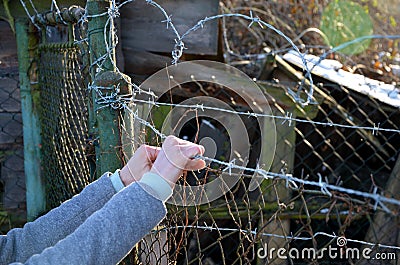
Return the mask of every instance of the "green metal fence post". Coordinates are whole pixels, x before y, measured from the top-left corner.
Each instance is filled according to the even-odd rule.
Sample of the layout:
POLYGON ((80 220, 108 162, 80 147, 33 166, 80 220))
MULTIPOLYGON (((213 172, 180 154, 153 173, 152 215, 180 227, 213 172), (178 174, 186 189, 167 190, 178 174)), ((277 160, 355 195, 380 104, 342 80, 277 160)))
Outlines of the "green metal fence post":
POLYGON ((117 61, 116 60, 115 55, 115 49, 111 49, 107 52, 106 40, 110 48, 115 44, 114 34, 109 35, 110 31, 109 29, 114 27, 113 19, 109 19, 108 11, 112 8, 110 0, 88 0, 86 5, 86 9, 88 14, 88 34, 89 40, 90 59, 92 64, 98 60, 101 57, 109 53, 109 54, 101 64, 102 65, 92 65, 91 70, 91 74, 93 78, 99 71, 114 71, 116 70, 113 62, 117 61))
POLYGON ((24 162, 26 181, 26 191, 27 217, 28 221, 34 220, 37 216, 45 211, 45 193, 44 182, 41 177, 40 172, 40 127, 38 111, 39 102, 37 102, 39 92, 34 90, 31 84, 31 79, 30 72, 32 65, 32 58, 38 44, 39 39, 35 28, 29 23, 27 19, 17 19, 15 23, 18 51, 19 73, 20 84, 21 106, 23 126, 24 148, 24 162))
POLYGON ((113 171, 122 166, 123 153, 122 150, 121 132, 122 112, 109 107, 101 108, 97 103, 99 96, 99 91, 104 95, 110 95, 115 92, 117 87, 124 93, 131 93, 131 88, 125 80, 130 80, 127 76, 122 77, 122 75, 116 72, 115 65, 116 60, 115 55, 115 49, 108 50, 107 45, 112 48, 115 44, 113 31, 114 25, 113 19, 110 19, 107 12, 111 9, 111 1, 105 0, 89 0, 86 7, 88 14, 88 31, 91 69, 92 84, 96 89, 92 88, 91 103, 91 107, 89 119, 90 132, 96 140, 96 169, 98 177, 106 171, 113 171))

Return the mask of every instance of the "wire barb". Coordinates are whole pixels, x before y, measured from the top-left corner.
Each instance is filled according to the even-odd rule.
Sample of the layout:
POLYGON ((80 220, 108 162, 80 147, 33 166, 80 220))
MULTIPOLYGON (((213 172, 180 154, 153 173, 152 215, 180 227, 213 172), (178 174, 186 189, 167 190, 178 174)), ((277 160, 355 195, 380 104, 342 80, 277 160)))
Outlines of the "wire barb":
POLYGON ((250 15, 251 21, 248 26, 249 29, 253 24, 253 23, 257 23, 263 30, 264 28, 264 27, 262 23, 261 24, 261 20, 258 16, 254 17, 252 12, 250 9, 250 15))

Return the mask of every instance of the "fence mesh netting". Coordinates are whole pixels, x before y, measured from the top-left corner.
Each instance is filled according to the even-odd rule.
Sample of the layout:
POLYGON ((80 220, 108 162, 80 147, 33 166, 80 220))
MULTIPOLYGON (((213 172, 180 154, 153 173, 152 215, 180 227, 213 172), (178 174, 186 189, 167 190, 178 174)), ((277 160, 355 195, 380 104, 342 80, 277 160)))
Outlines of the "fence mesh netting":
POLYGON ((46 200, 48 207, 53 208, 73 195, 78 193, 91 181, 86 151, 86 143, 88 133, 87 116, 87 93, 81 71, 81 59, 79 47, 71 44, 44 44, 40 46, 39 67, 40 101, 40 119, 42 135, 42 169, 43 177, 46 183, 46 200))
MULTIPOLYGON (((305 185, 297 190, 287 189, 285 180, 266 181, 257 190, 249 191, 251 172, 244 172, 237 185, 218 200, 201 206, 183 207, 168 205, 168 216, 161 227, 140 243, 139 255, 144 264, 164 264, 168 261, 178 264, 263 264, 267 261, 257 256, 257 251, 267 244, 268 249, 281 247, 302 249, 309 248, 317 250, 336 243, 333 238, 317 234, 322 233, 341 235, 357 240, 387 244, 395 244, 399 235, 398 217, 392 214, 386 214, 380 211, 374 214, 372 200, 366 203, 363 197, 336 192, 330 198, 314 187, 305 185), (293 237, 309 238, 304 240, 293 239, 293 237)), ((346 129, 333 126, 299 122, 290 124, 278 119, 276 123, 277 131, 277 147, 271 172, 288 172, 306 179, 318 182, 320 174, 329 183, 356 190, 370 192, 376 187, 388 197, 396 196, 396 191, 390 187, 398 185, 399 175, 393 175, 399 151, 400 136, 395 132, 372 133, 358 129, 346 129)), ((330 96, 322 100, 310 114, 314 122, 348 123, 371 128, 379 122, 386 128, 399 129, 398 109, 383 105, 374 99, 349 90, 339 85, 326 83, 320 93, 330 96)), ((226 130, 213 118, 198 117, 187 122, 179 133, 180 137, 194 141, 206 137, 216 138, 219 152, 216 157, 228 157, 230 142, 226 130)), ((181 95, 186 94, 189 98, 206 94, 230 102, 240 102, 241 98, 227 88, 203 85, 199 91, 198 84, 182 86, 171 91, 172 96, 161 98, 161 102, 180 104, 184 99, 181 95)), ((260 124, 250 116, 241 117, 244 122, 252 144, 250 156, 247 167, 255 168, 260 155, 260 124)), ((204 182, 204 175, 209 180, 223 172, 226 167, 212 163, 205 171, 188 176, 181 182, 187 185, 198 185, 204 182)), ((288 108, 270 96, 273 113, 284 118, 288 108)), ((348 260, 343 257, 318 259, 319 264, 328 264, 334 260, 347 264, 348 260)), ((233 109, 243 112, 251 111, 242 105, 229 103, 233 109)), ((294 259, 295 264, 309 264, 313 260, 306 258, 294 259)), ((276 255, 268 260, 274 264, 284 264, 276 255)), ((362 244, 348 242, 348 248, 363 248, 362 244)), ((279 87, 284 94, 284 85, 297 85, 288 83, 279 85, 272 83, 269 85, 279 87)), ((169 113, 159 105, 156 112, 169 113)), ((311 120, 307 113, 303 113, 305 120, 311 120)), ((364 260, 364 264, 375 264, 364 260)), ((179 123, 180 115, 175 122, 179 123)))
MULTIPOLYGON (((135 247, 135 254, 123 262, 130 264, 250 264, 287 264, 287 260, 282 261, 275 252, 270 255, 266 251, 279 248, 300 250, 310 248, 318 255, 318 251, 332 245, 338 247, 337 236, 348 238, 347 247, 362 249, 368 246, 379 253, 392 252, 399 256, 399 249, 382 248, 373 244, 398 245, 400 235, 398 206, 386 205, 392 213, 385 213, 383 207, 375 199, 339 191, 325 192, 321 186, 301 185, 295 186, 282 179, 264 180, 257 189, 250 191, 249 184, 255 176, 248 170, 240 173, 238 183, 217 200, 196 206, 179 206, 168 204, 168 217, 135 247)), ((320 181, 349 189, 398 199, 400 164, 399 160, 400 136, 397 132, 364 129, 372 127, 400 130, 399 109, 385 104, 375 99, 330 82, 316 78, 315 83, 323 83, 313 94, 319 103, 303 109, 289 96, 288 88, 295 89, 299 83, 282 79, 273 81, 269 80, 259 82, 260 87, 267 90, 266 97, 274 115, 281 117, 275 121, 276 129, 276 148, 270 171, 316 182, 320 181), (306 122, 290 120, 288 114, 299 118, 306 122), (347 129, 336 124, 350 125, 347 129)), ((82 52, 76 45, 47 43, 40 46, 38 60, 40 96, 40 119, 42 135, 42 171, 46 184, 47 204, 51 209, 78 192, 91 181, 88 159, 93 150, 89 151, 87 81, 89 74, 82 71, 82 52)), ((167 116, 174 106, 192 98, 201 96, 220 100, 237 112, 248 113, 239 117, 244 125, 250 144, 250 151, 244 166, 248 168, 264 167, 261 152, 267 131, 263 124, 251 115, 252 110, 239 95, 228 88, 195 81, 176 87, 154 102, 143 96, 144 103, 135 103, 132 110, 136 117, 133 128, 129 125, 114 129, 113 133, 122 133, 121 138, 129 139, 121 148, 143 144, 161 145, 162 139, 153 131, 154 127, 161 131, 167 116), (149 118, 144 116, 145 110, 152 104, 158 106, 149 118)), ((178 137, 200 143, 203 138, 213 139, 215 146, 214 158, 226 163, 232 162, 229 155, 234 143, 230 142, 229 128, 219 122, 220 115, 229 120, 229 115, 222 113, 209 117, 198 115, 199 107, 195 105, 184 112, 169 118, 169 122, 179 128, 178 137), (185 117, 193 112, 194 117, 181 124, 185 117)), ((231 171, 225 165, 213 162, 200 172, 190 172, 180 179, 180 184, 188 186, 201 185, 231 171)), ((372 264, 377 261, 341 258, 338 251, 336 258, 325 256, 321 259, 300 256, 292 260, 292 264, 332 264, 347 264, 351 263, 372 264)), ((102 106, 113 111, 123 104, 111 84, 99 98, 110 100, 111 104, 102 106)), ((236 65, 264 67, 258 60, 255 65, 247 61, 236 65)), ((101 60, 97 60, 91 67, 101 67, 101 60)))
MULTIPOLYGON (((16 60, 16 50, 10 57, 5 50, 0 51, 0 152, 0 232, 5 233, 12 227, 24 223, 26 218, 25 187, 24 164, 23 141, 21 104, 20 99, 19 78, 18 67, 16 60)), ((0 21, 0 33, 6 35, 4 31, 4 24, 0 21)))

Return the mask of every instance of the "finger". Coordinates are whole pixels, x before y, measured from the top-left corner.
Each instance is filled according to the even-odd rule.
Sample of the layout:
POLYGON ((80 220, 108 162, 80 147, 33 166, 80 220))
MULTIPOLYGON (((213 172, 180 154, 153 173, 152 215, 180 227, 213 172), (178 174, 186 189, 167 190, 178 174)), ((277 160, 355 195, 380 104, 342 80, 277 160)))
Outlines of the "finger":
POLYGON ((166 141, 168 140, 168 143, 172 145, 177 145, 181 147, 188 147, 194 145, 198 145, 194 143, 189 141, 178 138, 174 136, 169 136, 166 141))
POLYGON ((203 155, 205 150, 203 146, 191 143, 193 144, 189 145, 182 150, 182 152, 188 159, 192 159, 194 157, 198 155, 203 155))
POLYGON ((186 148, 191 148, 195 146, 197 146, 199 149, 200 147, 200 152, 196 154, 204 154, 205 149, 203 146, 196 144, 193 143, 189 141, 178 138, 172 135, 170 135, 170 137, 169 135, 164 143, 167 143, 167 145, 171 145, 172 146, 176 145, 182 150, 186 148))
POLYGON ((198 154, 203 155, 205 151, 205 147, 202 145, 198 145, 200 149, 200 153, 198 154))
POLYGON ((201 148, 205 149, 204 148, 203 146, 202 146, 192 142, 185 140, 183 140, 178 138, 178 145, 181 146, 185 147, 196 146, 201 146, 201 148))
POLYGON ((206 167, 206 164, 204 160, 198 159, 193 159, 188 162, 185 167, 185 170, 198 170, 202 169, 206 167))
POLYGON ((148 159, 150 162, 154 162, 156 159, 158 155, 161 150, 161 148, 159 147, 157 147, 145 145, 145 148, 144 148, 148 159))

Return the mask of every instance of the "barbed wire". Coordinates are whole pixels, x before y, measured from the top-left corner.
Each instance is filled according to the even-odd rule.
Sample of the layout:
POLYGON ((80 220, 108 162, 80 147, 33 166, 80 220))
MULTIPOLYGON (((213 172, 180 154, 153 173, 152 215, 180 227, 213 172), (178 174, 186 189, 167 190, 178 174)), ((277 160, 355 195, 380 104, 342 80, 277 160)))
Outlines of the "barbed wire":
POLYGON ((61 14, 61 12, 59 8, 56 0, 52 0, 52 5, 51 9, 52 11, 54 6, 56 10, 56 12, 57 14, 60 19, 60 20, 64 25, 68 25, 69 24, 65 21, 64 20, 61 14))
MULTIPOLYGON (((299 96, 303 88, 306 80, 302 80, 298 90, 295 96, 295 100, 303 106, 313 103, 315 103, 313 99, 313 82, 311 74, 303 54, 300 51, 296 45, 284 33, 258 17, 253 15, 252 11, 247 15, 237 13, 223 14, 216 15, 199 20, 196 24, 180 35, 175 26, 172 20, 172 16, 168 14, 164 8, 156 2, 152 0, 144 0, 150 5, 160 10, 165 19, 159 22, 166 23, 166 28, 171 29, 176 37, 174 47, 171 53, 172 57, 172 64, 176 64, 182 56, 183 52, 186 48, 183 40, 189 35, 199 29, 204 27, 204 24, 214 20, 217 20, 222 18, 231 17, 241 18, 250 21, 248 27, 250 27, 254 24, 258 24, 262 28, 266 27, 272 30, 284 38, 298 54, 302 61, 305 72, 305 78, 309 80, 309 90, 307 93, 307 100, 305 101, 299 96)), ((86 14, 86 18, 103 16, 108 15, 110 20, 119 16, 119 9, 126 4, 133 2, 133 0, 127 0, 118 5, 113 0, 111 6, 108 11, 98 14, 86 14)), ((109 57, 112 51, 115 47, 108 45, 107 38, 112 39, 108 36, 104 36, 105 39, 107 54, 99 57, 92 65, 97 65, 100 61, 104 61, 108 57, 109 57)), ((107 32, 107 26, 110 25, 109 34, 114 34, 116 39, 116 34, 112 24, 108 20, 104 32, 107 32)), ((135 84, 130 83, 135 88, 138 93, 147 92, 142 90, 135 84)))
MULTIPOLYGON (((134 113, 125 102, 126 100, 149 104, 158 106, 162 105, 169 106, 190 108, 204 111, 204 109, 215 110, 228 113, 258 117, 266 117, 270 118, 281 119, 283 123, 288 122, 289 126, 294 122, 311 123, 316 125, 333 126, 344 128, 369 130, 373 132, 382 131, 399 133, 400 131, 395 129, 380 128, 379 124, 372 127, 368 126, 358 126, 341 124, 329 122, 320 122, 295 118, 288 112, 286 116, 275 115, 260 113, 241 112, 212 107, 201 105, 187 105, 167 103, 157 103, 152 100, 147 101, 131 98, 125 98, 118 95, 115 91, 110 95, 103 96, 98 88, 91 84, 88 89, 95 89, 100 98, 97 103, 103 107, 108 106, 115 108, 123 108, 131 112, 139 122, 148 127, 164 140, 166 136, 147 121, 142 119, 137 112, 134 113)), ((239 166, 229 161, 229 163, 206 157, 197 157, 205 160, 227 166, 230 171, 232 168, 246 170, 259 174, 267 179, 274 178, 280 178, 284 180, 288 183, 298 183, 304 185, 310 185, 319 187, 324 194, 331 196, 329 189, 359 196, 375 200, 375 210, 378 204, 386 211, 391 212, 382 202, 398 205, 400 205, 400 201, 382 196, 377 193, 377 188, 374 189, 374 193, 367 193, 332 185, 322 181, 320 176, 319 182, 312 181, 296 178, 288 174, 271 173, 259 168, 255 169, 239 166)), ((307 64, 303 55, 298 49, 291 39, 271 25, 261 20, 258 16, 254 16, 251 10, 249 16, 242 14, 224 14, 207 17, 199 21, 192 27, 180 36, 173 23, 170 15, 166 12, 164 8, 152 0, 146 0, 147 3, 159 9, 167 20, 160 22, 166 23, 168 28, 171 28, 177 37, 173 55, 175 64, 179 59, 184 48, 183 39, 193 32, 203 27, 206 22, 222 18, 231 17, 243 18, 250 21, 249 27, 256 23, 262 28, 266 27, 274 31, 288 41, 300 56, 308 75, 311 70, 307 68, 307 64)), ((104 38, 107 49, 107 53, 96 60, 92 65, 97 65, 101 68, 102 62, 108 57, 117 70, 118 69, 111 57, 112 50, 116 48, 117 42, 110 45, 106 38, 113 39, 107 35, 107 27, 110 27, 109 34, 116 34, 112 20, 119 16, 119 8, 133 1, 129 0, 117 5, 114 0, 111 7, 107 12, 91 15, 85 14, 86 18, 91 17, 109 15, 104 32, 104 38)), ((356 42, 369 38, 380 38, 384 37, 393 38, 397 38, 400 36, 386 36, 375 35, 371 36, 365 36, 338 46, 332 49, 333 51, 341 49, 356 42)), ((132 84, 138 93, 145 93, 154 97, 154 93, 139 88, 136 84, 132 84)), ((31 16, 23 0, 20 0, 29 18, 34 22, 33 16, 31 16)), ((312 87, 307 95, 312 96, 312 87)), ((52 1, 59 13, 58 5, 52 1)), ((33 4, 30 0, 33 10, 37 11, 33 4)), ((306 104, 310 101, 307 99, 306 104)), ((312 82, 311 75, 310 82, 312 82)))
MULTIPOLYGON (((373 193, 364 192, 330 184, 322 180, 322 176, 318 173, 319 180, 318 182, 294 177, 290 174, 286 174, 270 172, 259 167, 259 165, 255 168, 251 168, 234 164, 235 160, 228 162, 223 161, 213 158, 205 157, 207 156, 198 155, 192 158, 195 159, 200 159, 227 167, 222 171, 227 171, 231 176, 231 170, 236 169, 251 172, 258 175, 256 177, 261 177, 265 179, 280 179, 286 181, 286 188, 292 188, 297 189, 299 188, 297 184, 319 187, 322 194, 331 197, 332 195, 331 191, 336 191, 352 195, 363 197, 365 199, 372 199, 374 202, 374 210, 377 210, 378 204, 386 213, 392 213, 384 203, 400 206, 400 200, 392 198, 388 198, 382 195, 378 194, 378 187, 374 186, 373 193)), ((123 102, 119 102, 118 104, 110 105, 110 107, 118 109, 123 109, 132 114, 135 120, 152 130, 159 137, 164 140, 167 136, 159 131, 154 125, 139 116, 138 111, 133 111, 129 105, 123 102)))
MULTIPOLYGON (((373 126, 362 126, 341 124, 332 122, 324 122, 309 120, 298 118, 294 118, 292 112, 287 112, 285 116, 269 114, 265 113, 245 112, 209 106, 203 104, 199 105, 183 104, 177 104, 165 102, 157 102, 153 100, 143 100, 131 97, 127 97, 120 97, 119 101, 120 100, 125 100, 131 102, 142 103, 151 106, 166 106, 182 108, 186 108, 194 110, 201 110, 199 111, 209 110, 220 111, 220 112, 244 116, 250 117, 263 118, 271 118, 275 119, 282 120, 281 124, 285 124, 287 122, 288 126, 292 126, 292 122, 305 123, 327 127, 334 127, 350 129, 371 131, 374 136, 378 131, 387 132, 400 133, 399 129, 384 128, 380 127, 380 123, 378 123, 373 126)), ((103 97, 102 100, 97 102, 101 105, 105 104, 109 104, 117 99, 111 98, 103 97)))
MULTIPOLYGON (((20 0, 20 2, 23 7, 26 14, 30 20, 33 25, 40 31, 41 31, 41 27, 35 23, 34 16, 30 14, 30 13, 26 5, 24 0, 20 0)), ((36 14, 37 16, 38 14, 37 10, 36 8, 32 1, 33 0, 29 0, 30 4, 32 8, 36 14)))
MULTIPOLYGON (((334 234, 330 234, 325 232, 317 232, 311 236, 307 237, 303 236, 285 235, 282 235, 270 233, 263 233, 265 232, 260 233, 257 229, 253 230, 242 229, 238 228, 232 228, 216 227, 210 226, 205 223, 202 225, 190 225, 180 226, 180 225, 172 227, 164 227, 160 229, 153 229, 151 233, 156 233, 162 231, 181 229, 187 228, 198 229, 206 231, 218 231, 233 232, 237 232, 245 234, 249 234, 259 236, 271 237, 276 238, 280 238, 288 240, 295 240, 308 241, 313 240, 320 236, 336 239, 344 236, 338 236, 334 234)), ((400 250, 400 246, 369 242, 355 239, 348 238, 346 237, 347 242, 351 242, 374 247, 383 248, 389 249, 400 250)))
MULTIPOLYGON (((118 40, 114 24, 114 19, 119 17, 119 9, 135 0, 128 0, 118 4, 113 0, 111 6, 108 11, 100 14, 88 14, 87 9, 80 23, 91 17, 108 16, 103 32, 106 49, 106 53, 102 55, 93 62, 90 67, 96 67, 100 70, 95 72, 94 79, 101 71, 106 60, 110 61, 115 69, 127 83, 133 86, 134 90, 132 95, 121 95, 118 86, 106 87, 95 86, 93 82, 88 85, 88 90, 94 90, 98 98, 96 102, 98 109, 106 108, 119 109, 129 112, 135 120, 155 133, 161 139, 168 137, 161 132, 151 123, 140 116, 138 111, 134 111, 130 103, 141 104, 146 104, 150 106, 165 106, 185 108, 201 111, 208 110, 214 110, 219 112, 259 118, 270 118, 280 120, 282 124, 290 126, 295 122, 300 123, 306 123, 321 126, 371 131, 373 136, 378 132, 385 132, 400 133, 399 129, 382 128, 379 123, 369 126, 361 126, 335 123, 330 121, 324 122, 295 118, 292 112, 287 112, 284 116, 265 113, 254 113, 231 110, 198 104, 197 105, 168 103, 155 101, 156 95, 150 90, 143 89, 126 78, 124 74, 120 71, 112 57, 113 50, 118 46, 118 40), (144 100, 135 98, 136 93, 149 95, 150 99, 144 100)), ((290 93, 294 100, 302 106, 315 103, 313 99, 314 89, 311 73, 315 66, 319 64, 330 54, 362 40, 370 38, 400 38, 398 35, 389 36, 377 35, 365 36, 348 42, 331 49, 324 53, 313 67, 309 69, 305 57, 300 51, 301 46, 295 45, 293 41, 282 32, 271 25, 263 21, 251 11, 248 15, 236 13, 229 13, 211 16, 200 20, 181 35, 175 27, 171 15, 167 13, 163 7, 153 0, 144 0, 150 5, 160 10, 165 18, 159 23, 166 23, 166 30, 171 30, 175 37, 173 50, 171 52, 172 64, 178 63, 186 48, 184 40, 191 34, 200 29, 207 23, 215 20, 229 18, 237 18, 249 21, 248 28, 256 24, 263 29, 265 27, 273 31, 285 39, 291 47, 280 51, 272 51, 273 54, 290 50, 295 50, 299 55, 302 61, 305 74, 297 93, 290 93), (306 92, 307 96, 306 100, 299 98, 307 79, 311 84, 306 92)), ((237 165, 234 159, 227 162, 204 156, 197 156, 193 159, 202 159, 208 162, 218 164, 225 167, 224 172, 231 175, 233 169, 255 173, 253 177, 274 180, 281 180, 285 181, 287 189, 301 191, 305 185, 315 187, 315 191, 329 197, 336 196, 337 193, 344 193, 349 195, 361 197, 366 200, 367 205, 371 205, 368 200, 373 202, 373 210, 381 209, 385 212, 395 215, 387 206, 387 204, 400 206, 400 200, 386 197, 378 192, 378 187, 374 184, 372 193, 346 188, 338 185, 329 184, 328 180, 324 181, 322 175, 318 174, 318 181, 312 181, 307 179, 295 177, 291 174, 270 172, 263 169, 258 165, 254 168, 237 165)), ((237 228, 229 228, 208 226, 205 222, 204 226, 189 225, 168 227, 158 230, 153 230, 153 232, 165 230, 193 228, 208 231, 221 231, 234 232, 280 238, 287 240, 301 240, 305 241, 312 240, 319 236, 328 237, 334 239, 339 237, 335 235, 323 232, 318 232, 309 237, 296 236, 292 234, 288 236, 270 233, 261 233, 256 230, 249 230, 237 228)), ((346 241, 382 248, 400 250, 400 246, 388 245, 352 239, 346 241)), ((24 1, 20 0, 30 20, 40 30, 24 1)), ((270 54, 269 53, 245 55, 245 58, 262 58, 270 54)), ((58 14, 61 13, 55 0, 51 0, 58 14)), ((232 51, 227 51, 231 54, 239 57, 243 55, 236 54, 232 51)), ((38 14, 31 0, 29 0, 34 11, 38 14)), ((84 38, 78 42, 87 42, 89 38, 84 38)))
MULTIPOLYGON (((270 118, 282 120, 281 124, 285 124, 287 122, 288 126, 292 126, 292 122, 304 123, 328 127, 333 127, 350 129, 371 131, 372 135, 375 135, 379 132, 387 132, 400 133, 399 129, 384 128, 380 127, 380 123, 375 124, 372 126, 362 126, 343 124, 335 123, 331 121, 326 122, 316 121, 298 118, 294 118, 292 112, 286 112, 285 116, 269 114, 270 113, 264 113, 246 112, 209 106, 202 104, 180 104, 165 102, 158 102, 151 98, 147 99, 149 100, 138 99, 129 95, 120 95, 117 93, 111 93, 108 95, 103 95, 99 92, 100 97, 97 101, 97 104, 101 106, 100 109, 108 106, 112 108, 119 108, 119 105, 122 104, 131 102, 140 103, 151 106, 165 106, 183 108, 202 111, 209 110, 217 111, 225 113, 258 118, 270 118)), ((92 85, 90 89, 95 89, 98 91, 105 88, 92 85)))

